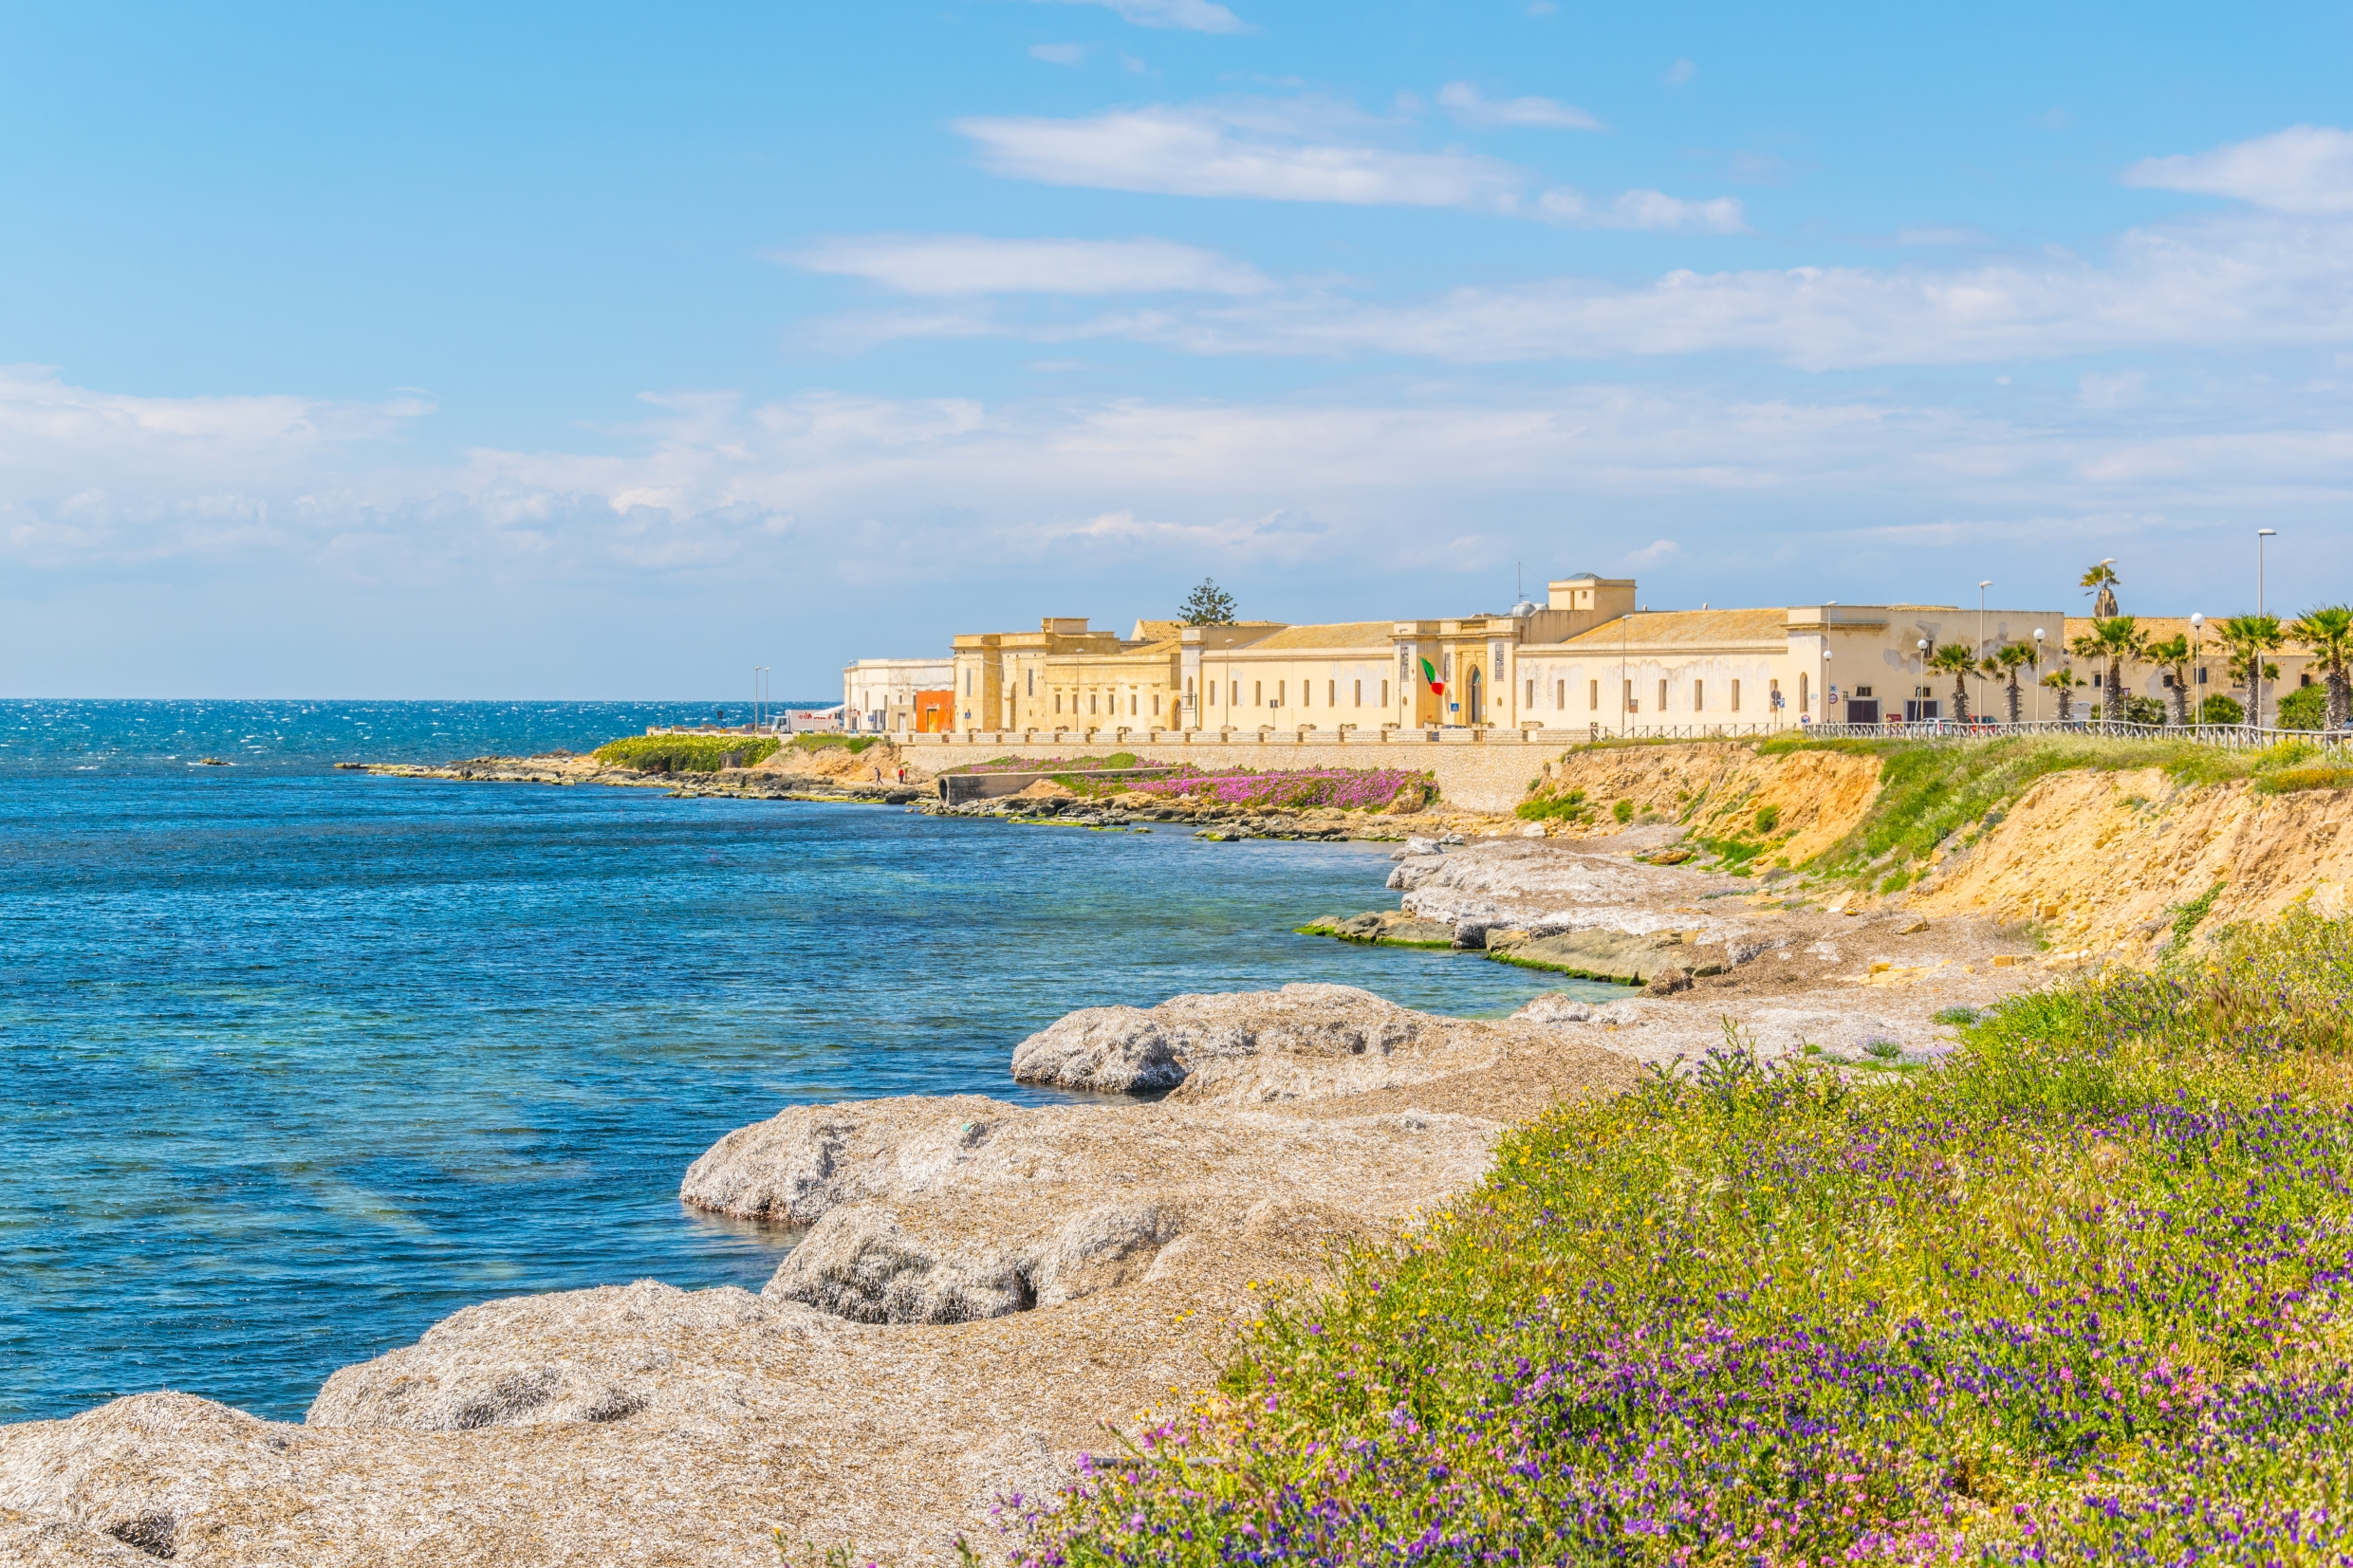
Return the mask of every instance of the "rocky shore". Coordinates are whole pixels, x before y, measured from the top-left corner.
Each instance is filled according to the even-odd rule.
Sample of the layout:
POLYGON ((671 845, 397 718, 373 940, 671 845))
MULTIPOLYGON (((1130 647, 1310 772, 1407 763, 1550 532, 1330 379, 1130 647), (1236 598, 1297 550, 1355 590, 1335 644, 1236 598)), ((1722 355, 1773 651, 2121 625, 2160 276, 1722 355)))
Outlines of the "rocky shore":
POLYGON ((1048 1491, 1144 1411, 1204 1383, 1271 1282, 1315 1277, 1336 1245, 1394 1236, 1481 1177, 1500 1132, 1560 1098, 1621 1091, 1649 1064, 1694 1059, 1735 1032, 1768 1053, 1810 1053, 1860 1076, 1914 1070, 1950 1047, 1954 1008, 1982 1005, 2041 973, 1990 923, 1844 910, 1807 895, 1649 862, 1664 837, 1647 829, 1613 840, 1435 839, 1407 846, 1394 877, 1403 907, 1373 920, 1443 931, 1465 961, 1557 959, 1561 941, 1633 943, 1625 968, 1650 987, 1605 1003, 1550 993, 1503 1021, 1416 1013, 1347 986, 1313 986, 1079 1011, 1010 1048, 1012 1077, 1092 1098, 1030 1107, 976 1095, 793 1107, 726 1135, 682 1175, 686 1205, 800 1233, 764 1290, 680 1290, 655 1282, 482 1303, 444 1319, 414 1344, 334 1374, 302 1423, 271 1423, 184 1393, 138 1394, 70 1419, 0 1429, 0 1559, 52 1563, 746 1564, 774 1562, 774 1540, 846 1545, 884 1562, 954 1562, 957 1536, 993 1545, 996 1499, 1048 1491))

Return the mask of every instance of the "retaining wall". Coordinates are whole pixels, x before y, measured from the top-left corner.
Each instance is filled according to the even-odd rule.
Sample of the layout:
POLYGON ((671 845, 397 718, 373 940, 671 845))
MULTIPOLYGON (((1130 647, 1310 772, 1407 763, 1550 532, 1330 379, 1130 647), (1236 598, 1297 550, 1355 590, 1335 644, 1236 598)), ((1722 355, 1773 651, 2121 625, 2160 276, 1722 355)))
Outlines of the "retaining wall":
POLYGON ((1587 730, 1443 731, 1433 741, 1422 731, 1356 732, 1347 737, 1302 741, 1286 731, 1256 738, 1244 732, 1184 731, 969 733, 897 737, 909 761, 933 771, 1000 755, 1047 759, 1128 751, 1153 763, 1189 764, 1205 768, 1403 768, 1435 775, 1444 802, 1477 811, 1510 812, 1547 761, 1591 738, 1587 730))

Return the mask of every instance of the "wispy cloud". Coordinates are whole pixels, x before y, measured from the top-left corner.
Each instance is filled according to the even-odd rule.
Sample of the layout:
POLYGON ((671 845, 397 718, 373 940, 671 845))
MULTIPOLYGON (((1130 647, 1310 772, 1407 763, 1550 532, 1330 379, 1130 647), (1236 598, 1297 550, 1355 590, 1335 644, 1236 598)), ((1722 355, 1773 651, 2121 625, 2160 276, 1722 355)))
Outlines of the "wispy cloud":
POLYGON ((883 235, 831 237, 783 258, 808 271, 864 278, 902 293, 922 296, 1040 293, 1084 296, 1183 290, 1238 296, 1264 293, 1274 286, 1258 269, 1203 249, 1150 237, 1110 241, 1062 239, 1010 240, 970 235, 883 235))
POLYGON ((1559 187, 1545 193, 1537 201, 1537 215, 1567 226, 1587 228, 1732 233, 1746 232, 1742 205, 1735 197, 1694 201, 1671 197, 1656 191, 1637 190, 1626 192, 1598 207, 1573 188, 1559 187))
POLYGON ((1535 127, 1599 131, 1604 128, 1601 121, 1584 110, 1545 97, 1526 96, 1503 100, 1488 100, 1471 83, 1457 82, 1443 86, 1436 96, 1438 103, 1464 124, 1484 127, 1535 127))
POLYGON ((1088 118, 988 117, 958 120, 954 128, 976 143, 984 166, 1000 175, 1052 184, 1185 195, 1375 205, 1493 208, 1510 205, 1523 177, 1509 166, 1473 155, 1399 152, 1363 142, 1314 138, 1307 120, 1321 117, 1297 105, 1123 109, 1088 118))
POLYGON ((2338 128, 2306 124, 2200 154, 2150 158, 2133 165, 2123 175, 2124 184, 2225 196, 2283 212, 2312 215, 2353 213, 2353 136, 2338 128))
POLYGON ((1124 20, 1139 27, 1215 33, 1243 33, 1256 30, 1226 7, 1209 0, 1055 0, 1059 3, 1097 5, 1112 10, 1124 20))
POLYGON ((1678 58, 1662 76, 1662 82, 1669 85, 1681 85, 1691 81, 1696 74, 1696 68, 1693 62, 1686 58, 1678 58))
POLYGON ((1043 62, 1067 67, 1083 65, 1088 52, 1088 46, 1076 43, 1041 43, 1030 46, 1028 51, 1030 56, 1043 62))

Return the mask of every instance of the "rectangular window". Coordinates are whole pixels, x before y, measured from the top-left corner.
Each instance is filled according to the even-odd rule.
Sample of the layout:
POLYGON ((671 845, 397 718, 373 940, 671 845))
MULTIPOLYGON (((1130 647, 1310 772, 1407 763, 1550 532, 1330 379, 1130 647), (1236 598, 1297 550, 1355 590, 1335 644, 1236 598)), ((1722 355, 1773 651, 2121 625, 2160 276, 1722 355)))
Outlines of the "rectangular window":
POLYGON ((2196 684, 2206 684, 2208 680, 2208 673, 2204 667, 2200 666, 2196 673, 2196 684))
POLYGON ((1598 711, 1598 679, 1589 680, 1588 700, 1588 711, 1598 711))
POLYGON ((1704 681, 1695 681, 1693 687, 1693 711, 1696 713, 1704 710, 1704 681))
POLYGON ((973 695, 973 678, 972 671, 968 671, 966 680, 966 696, 973 695))
MULTIPOLYGON (((1135 717, 1138 713, 1138 695, 1131 690, 1130 698, 1130 715, 1135 717)), ((1156 697, 1155 710, 1158 711, 1158 703, 1156 697)))
POLYGON ((1389 705, 1390 697, 1389 698, 1390 685, 1389 680, 1383 679, 1381 683, 1381 704, 1384 709, 1389 705))
POLYGON ((1855 697, 1868 699, 1874 697, 1874 690, 1872 686, 1858 686, 1852 693, 1855 697))
POLYGON ((1230 706, 1238 706, 1239 700, 1239 687, 1238 678, 1231 682, 1230 699, 1230 706))
POLYGON ((1335 679, 1327 681, 1327 707, 1337 708, 1337 683, 1335 679))
POLYGON ((1740 682, 1737 678, 1731 680, 1730 689, 1730 710, 1736 712, 1740 710, 1740 682))
POLYGON ((1360 709, 1363 706, 1362 699, 1362 679, 1357 679, 1353 685, 1353 706, 1360 709))
POLYGON ((1662 714, 1668 710, 1669 682, 1662 677, 1658 684, 1658 711, 1662 714))
POLYGON ((1526 707, 1530 710, 1535 710, 1536 702, 1535 680, 1530 678, 1526 681, 1526 707))
POLYGON ((1034 697, 1035 671, 1032 667, 1027 673, 1027 689, 1026 695, 1034 697))
POLYGON ((1263 692, 1263 682, 1253 681, 1253 707, 1264 707, 1263 692))
POLYGON ((1152 712, 1156 717, 1159 715, 1161 710, 1161 695, 1156 692, 1153 697, 1152 712))
POLYGON ((1624 690, 1621 696, 1624 710, 1630 712, 1639 710, 1639 706, 1635 698, 1633 682, 1628 679, 1623 682, 1624 690))
POLYGON ((1097 693, 1091 691, 1088 693, 1088 711, 1091 716, 1099 711, 1098 704, 1099 700, 1097 693))
POLYGON ((1053 709, 1056 713, 1062 712, 1062 695, 1058 689, 1053 694, 1053 709))
POLYGON ((1810 710, 1809 675, 1805 672, 1801 672, 1799 677, 1799 707, 1802 711, 1810 710))

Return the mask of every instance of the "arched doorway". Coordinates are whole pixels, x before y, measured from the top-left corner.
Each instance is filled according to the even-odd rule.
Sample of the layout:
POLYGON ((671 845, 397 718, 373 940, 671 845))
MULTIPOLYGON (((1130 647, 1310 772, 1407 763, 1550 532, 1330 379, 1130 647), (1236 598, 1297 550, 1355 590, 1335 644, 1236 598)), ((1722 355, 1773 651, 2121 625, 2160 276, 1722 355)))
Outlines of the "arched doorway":
POLYGON ((1467 711, 1466 718, 1468 723, 1475 725, 1482 720, 1483 686, 1481 673, 1477 666, 1473 666, 1470 671, 1467 691, 1466 706, 1467 711))

